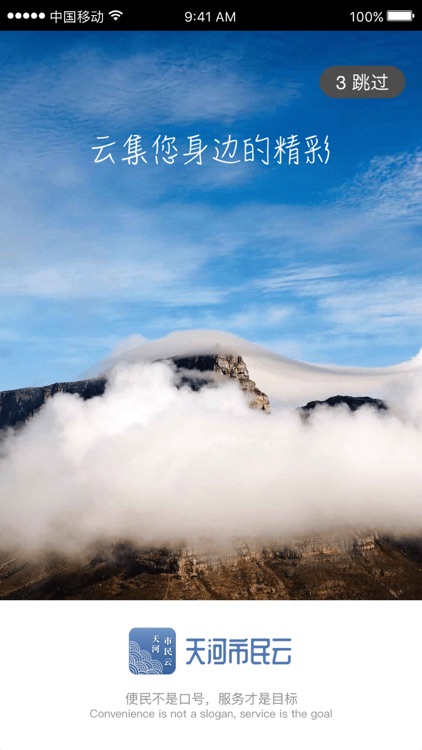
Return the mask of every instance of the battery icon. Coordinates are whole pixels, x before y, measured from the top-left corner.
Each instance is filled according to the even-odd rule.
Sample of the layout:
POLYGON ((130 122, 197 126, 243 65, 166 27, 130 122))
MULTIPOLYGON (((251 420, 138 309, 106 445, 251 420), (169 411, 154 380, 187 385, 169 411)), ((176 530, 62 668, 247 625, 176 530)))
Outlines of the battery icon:
POLYGON ((410 10, 388 10, 387 13, 387 21, 392 22, 411 22, 416 15, 410 10))

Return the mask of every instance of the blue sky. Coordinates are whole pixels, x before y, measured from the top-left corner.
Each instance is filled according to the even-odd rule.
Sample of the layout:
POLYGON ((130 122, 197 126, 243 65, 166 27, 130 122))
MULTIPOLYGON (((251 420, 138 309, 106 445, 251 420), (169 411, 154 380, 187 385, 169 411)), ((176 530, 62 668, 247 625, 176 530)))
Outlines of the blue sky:
POLYGON ((0 35, 1 176, 0 389, 78 378, 121 340, 135 333, 154 339, 175 330, 206 328, 225 330, 264 345, 283 355, 314 362, 369 366, 392 364, 413 357, 422 346, 421 179, 420 123, 422 103, 421 36, 419 32, 324 32, 7 33, 0 35), (322 94, 318 82, 324 68, 340 64, 397 65, 406 77, 406 89, 396 100, 334 100, 322 94), (299 165, 278 164, 273 155, 276 138, 294 135, 301 141, 299 165), (270 164, 243 161, 243 140, 270 137, 270 164), (331 155, 327 163, 305 164, 305 137, 317 134, 320 146, 328 134, 331 155), (158 135, 173 137, 179 153, 173 164, 155 163, 153 144, 158 135), (131 134, 141 135, 147 164, 127 165, 123 145, 131 134), (215 162, 216 140, 223 141, 237 138, 239 163, 225 164, 215 162), (198 133, 206 146, 202 164, 185 164, 189 137, 198 133), (109 136, 114 161, 94 162, 99 136, 109 136))

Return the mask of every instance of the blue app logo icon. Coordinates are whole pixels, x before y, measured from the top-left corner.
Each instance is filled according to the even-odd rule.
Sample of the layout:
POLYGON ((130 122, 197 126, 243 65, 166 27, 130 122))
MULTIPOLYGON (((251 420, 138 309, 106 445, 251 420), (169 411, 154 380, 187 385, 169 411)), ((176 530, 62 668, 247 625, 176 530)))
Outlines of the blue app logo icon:
POLYGON ((129 669, 132 674, 145 674, 149 675, 172 674, 176 668, 176 634, 174 630, 170 628, 133 628, 129 634, 129 669))

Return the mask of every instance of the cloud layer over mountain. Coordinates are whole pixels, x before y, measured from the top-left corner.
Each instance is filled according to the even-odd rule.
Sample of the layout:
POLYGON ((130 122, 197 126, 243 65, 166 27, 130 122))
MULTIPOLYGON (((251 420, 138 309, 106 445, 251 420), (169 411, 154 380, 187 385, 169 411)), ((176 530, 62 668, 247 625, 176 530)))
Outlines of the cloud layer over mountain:
POLYGON ((1 508, 0 546, 19 546, 33 552, 44 548, 73 553, 100 539, 128 538, 143 544, 174 543, 204 535, 220 539, 249 538, 261 535, 281 539, 348 526, 401 533, 422 532, 422 384, 419 360, 395 367, 373 370, 322 368, 285 359, 238 339, 214 332, 195 332, 146 343, 131 339, 109 361, 109 383, 104 396, 87 401, 68 394, 57 394, 18 432, 7 437, 2 445, 0 486, 1 508), (198 352, 200 346, 208 350, 233 351, 243 356, 257 385, 269 394, 273 409, 270 415, 252 410, 236 382, 194 392, 188 387, 176 388, 174 368, 166 362, 150 361, 161 357, 198 352), (310 399, 339 394, 383 396, 392 407, 387 413, 365 407, 352 414, 345 408, 319 408, 304 422, 294 407, 310 399))

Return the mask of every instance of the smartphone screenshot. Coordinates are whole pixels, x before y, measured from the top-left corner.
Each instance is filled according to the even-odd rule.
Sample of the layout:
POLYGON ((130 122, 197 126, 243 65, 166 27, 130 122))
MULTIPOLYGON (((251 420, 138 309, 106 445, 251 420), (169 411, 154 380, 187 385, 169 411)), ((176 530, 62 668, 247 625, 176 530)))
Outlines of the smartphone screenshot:
POLYGON ((419 10, 233 9, 32 6, 3 8, 0 15, 1 208, 0 221, 0 750, 97 748, 190 747, 204 741, 253 750, 259 741, 294 750, 351 750, 363 745, 421 750, 422 740, 414 675, 421 668, 420 627, 422 588, 422 290, 421 19, 419 10))

